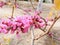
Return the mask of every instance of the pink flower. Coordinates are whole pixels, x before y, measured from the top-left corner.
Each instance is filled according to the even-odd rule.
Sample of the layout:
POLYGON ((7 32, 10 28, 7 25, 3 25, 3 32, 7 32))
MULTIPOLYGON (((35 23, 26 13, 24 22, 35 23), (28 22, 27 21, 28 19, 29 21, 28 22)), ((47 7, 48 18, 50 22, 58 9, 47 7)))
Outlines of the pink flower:
POLYGON ((2 29, 2 31, 1 32, 5 34, 9 33, 8 32, 6 29, 2 29))
POLYGON ((13 30, 16 30, 17 25, 16 22, 12 22, 12 25, 11 26, 13 30))
POLYGON ((17 22, 17 26, 19 27, 23 24, 22 23, 17 22))
POLYGON ((0 23, 0 28, 2 28, 7 29, 7 25, 1 24, 0 23))
POLYGON ((0 34, 2 30, 0 27, 0 34))
POLYGON ((22 33, 27 33, 28 31, 28 27, 25 27, 24 29, 24 26, 22 30, 21 28, 22 33))
POLYGON ((8 26, 11 26, 12 23, 10 19, 4 20, 6 19, 2 19, 2 24, 4 24, 8 26))
POLYGON ((15 31, 13 30, 11 30, 11 34, 14 34, 15 31))
POLYGON ((5 4, 3 1, 0 1, 0 7, 3 7, 5 4))
POLYGON ((46 24, 43 22, 38 24, 41 26, 39 27, 42 27, 46 24))
POLYGON ((25 20, 22 22, 23 24, 21 31, 24 33, 28 32, 28 30, 30 27, 29 21, 25 21, 25 20))
POLYGON ((34 11, 34 15, 38 15, 42 13, 41 11, 34 11))
POLYGON ((43 18, 42 20, 40 16, 36 14, 36 15, 33 16, 29 15, 19 16, 15 18, 11 19, 13 20, 9 19, 4 20, 6 19, 2 19, 2 21, 0 25, 0 29, 1 27, 0 32, 3 33, 8 33, 8 31, 11 31, 12 34, 16 33, 14 32, 17 31, 17 36, 19 32, 22 31, 22 33, 27 33, 30 27, 33 26, 36 28, 44 27, 45 25, 45 21, 44 23, 43 18))
POLYGON ((17 4, 15 4, 16 8, 19 8, 19 4, 15 3, 17 4))
POLYGON ((50 31, 48 35, 51 37, 53 36, 53 33, 51 32, 50 31))
POLYGON ((19 39, 20 37, 20 35, 18 31, 16 33, 17 38, 19 39))
POLYGON ((21 22, 22 18, 23 17, 17 16, 19 17, 14 18, 13 21, 20 22, 21 22))

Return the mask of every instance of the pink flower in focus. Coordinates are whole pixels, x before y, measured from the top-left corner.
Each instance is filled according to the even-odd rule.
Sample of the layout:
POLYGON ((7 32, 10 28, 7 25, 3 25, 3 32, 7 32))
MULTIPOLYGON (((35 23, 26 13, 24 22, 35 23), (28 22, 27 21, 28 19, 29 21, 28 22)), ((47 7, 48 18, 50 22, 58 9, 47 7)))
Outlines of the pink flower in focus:
POLYGON ((3 19, 0 25, 1 29, 0 28, 0 32, 7 33, 9 31, 11 31, 12 34, 14 34, 16 30, 19 34, 20 31, 22 31, 22 33, 27 33, 30 27, 33 26, 36 28, 39 28, 45 26, 45 21, 44 23, 43 18, 42 20, 40 16, 36 14, 36 15, 33 16, 29 15, 19 16, 15 18, 11 19, 13 20, 8 19, 4 20, 6 19, 3 19), (7 30, 8 30, 8 31, 7 32, 7 30))
POLYGON ((26 28, 21 29, 22 33, 27 33, 29 28, 28 27, 24 27, 26 28))
POLYGON ((22 23, 17 22, 17 26, 19 27, 23 24, 22 23))
POLYGON ((2 24, 4 24, 8 26, 11 26, 12 24, 11 20, 10 19, 4 20, 6 19, 2 19, 2 24))
POLYGON ((22 18, 23 17, 19 17, 19 16, 13 19, 15 20, 12 21, 21 22, 22 18))
POLYGON ((0 23, 0 28, 2 28, 7 29, 7 25, 1 24, 0 23))
POLYGON ((42 27, 46 24, 43 22, 38 24, 41 26, 39 27, 42 27))
POLYGON ((6 29, 2 29, 2 31, 1 32, 5 34, 9 33, 8 32, 6 29))
POLYGON ((22 31, 24 33, 28 32, 28 30, 30 27, 29 21, 25 20, 23 20, 23 24, 21 32, 22 31))

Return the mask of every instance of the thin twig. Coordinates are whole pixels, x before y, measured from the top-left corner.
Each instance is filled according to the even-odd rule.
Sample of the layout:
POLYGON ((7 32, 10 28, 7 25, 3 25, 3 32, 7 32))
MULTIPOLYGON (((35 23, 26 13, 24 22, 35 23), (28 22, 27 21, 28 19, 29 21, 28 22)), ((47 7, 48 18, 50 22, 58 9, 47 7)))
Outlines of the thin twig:
POLYGON ((19 9, 30 15, 31 15, 31 14, 23 9, 24 8, 18 7, 18 9, 19 9))
POLYGON ((44 29, 40 28, 42 31, 43 29, 44 33, 47 26, 47 22, 42 16, 41 19, 44 20, 45 24, 45 25, 44 29))
POLYGON ((32 0, 30 0, 31 4, 31 5, 33 8, 35 12, 36 10, 33 5, 32 0))
POLYGON ((12 8, 12 13, 11 18, 13 18, 14 12, 14 5, 12 8))

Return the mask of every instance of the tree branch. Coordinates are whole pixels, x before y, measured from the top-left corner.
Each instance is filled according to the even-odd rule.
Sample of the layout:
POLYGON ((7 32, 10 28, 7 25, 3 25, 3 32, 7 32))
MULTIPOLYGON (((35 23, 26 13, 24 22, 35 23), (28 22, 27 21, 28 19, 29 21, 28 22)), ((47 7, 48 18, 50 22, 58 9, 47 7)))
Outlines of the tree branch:
POLYGON ((12 8, 12 13, 11 18, 13 18, 14 12, 15 9, 13 9, 17 6, 16 5, 17 0, 14 0, 15 3, 14 4, 12 8), (15 7, 14 8, 14 6, 15 6, 15 7))
POLYGON ((35 12, 36 10, 33 5, 32 0, 30 0, 31 4, 31 5, 33 8, 35 12))
POLYGON ((55 19, 53 23, 50 27, 45 33, 44 31, 44 34, 39 36, 38 38, 37 38, 33 40, 37 40, 42 37, 49 33, 52 28, 56 22, 60 17, 59 15, 59 17, 55 17, 55 19))

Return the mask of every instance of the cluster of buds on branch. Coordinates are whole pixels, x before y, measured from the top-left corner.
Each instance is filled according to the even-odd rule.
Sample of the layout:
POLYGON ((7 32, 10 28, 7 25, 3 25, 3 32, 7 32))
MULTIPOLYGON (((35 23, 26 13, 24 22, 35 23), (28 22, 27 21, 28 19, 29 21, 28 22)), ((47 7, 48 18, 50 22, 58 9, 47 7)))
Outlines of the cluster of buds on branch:
MULTIPOLYGON (((48 30, 45 31, 46 27, 49 25, 47 24, 48 23, 48 21, 46 21, 47 19, 44 19, 43 17, 39 16, 40 13, 41 13, 35 10, 36 12, 33 14, 33 16, 29 15, 20 16, 15 18, 13 16, 14 15, 14 10, 15 8, 19 8, 20 9, 19 5, 16 3, 17 2, 17 0, 14 0, 15 2, 14 2, 14 5, 12 5, 12 15, 11 18, 9 18, 7 20, 1 19, 1 22, 0 22, 0 33, 4 33, 5 34, 9 33, 9 31, 11 31, 11 33, 14 33, 16 31, 16 34, 19 34, 19 32, 22 32, 22 33, 27 33, 30 27, 32 26, 33 27, 41 29, 44 33, 43 35, 41 35, 38 38, 35 39, 33 39, 33 42, 34 42, 34 40, 38 40, 40 38, 46 35, 46 34, 49 34, 51 36, 51 34, 49 34, 50 31, 56 22, 60 18, 60 16, 58 16, 54 18, 53 23, 48 30)), ((4 5, 10 5, 11 4, 9 0, 9 3, 6 2, 2 2, 2 1, 0 2, 0 7, 3 7, 4 5)), ((35 9, 32 3, 32 1, 30 0, 31 3, 33 8, 35 9)), ((25 10, 25 12, 28 10, 25 10)), ((33 34, 32 35, 34 36, 33 34)), ((23 11, 24 11, 24 10, 23 11)), ((27 12, 28 13, 28 12, 27 12)), ((33 33, 33 32, 32 32, 33 33)))

